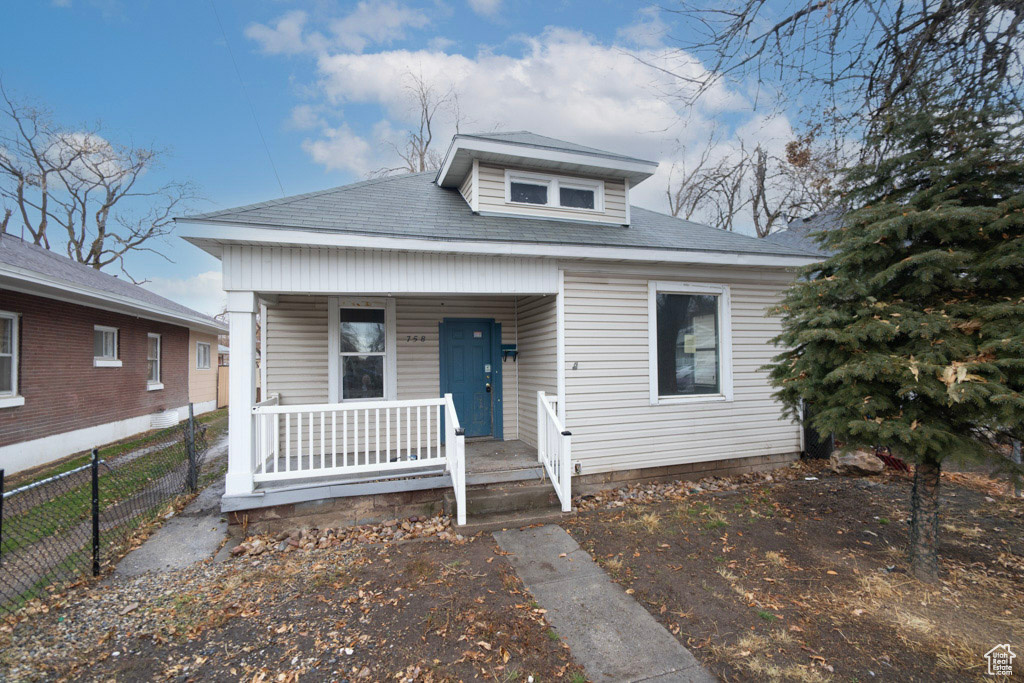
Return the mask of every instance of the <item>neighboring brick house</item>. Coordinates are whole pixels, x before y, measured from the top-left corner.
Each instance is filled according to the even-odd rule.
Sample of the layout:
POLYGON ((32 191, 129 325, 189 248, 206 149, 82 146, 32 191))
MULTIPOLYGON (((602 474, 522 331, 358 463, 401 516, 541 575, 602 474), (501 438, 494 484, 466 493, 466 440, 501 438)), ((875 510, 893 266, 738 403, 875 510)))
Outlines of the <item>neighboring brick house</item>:
POLYGON ((216 408, 217 336, 225 327, 213 319, 157 295, 145 289, 9 235, 0 235, 0 464, 9 474, 184 418, 190 401, 198 414, 216 408))

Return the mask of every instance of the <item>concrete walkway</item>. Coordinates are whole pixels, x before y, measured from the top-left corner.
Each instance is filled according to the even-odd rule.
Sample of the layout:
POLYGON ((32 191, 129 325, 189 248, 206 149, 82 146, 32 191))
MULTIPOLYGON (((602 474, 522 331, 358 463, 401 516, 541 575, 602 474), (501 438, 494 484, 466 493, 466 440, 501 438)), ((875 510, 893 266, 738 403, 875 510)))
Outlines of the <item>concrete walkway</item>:
MULTIPOLYGON (((202 491, 182 512, 168 520, 140 546, 124 557, 114 570, 113 577, 129 578, 150 572, 162 572, 186 567, 214 556, 227 537, 228 525, 220 510, 220 499, 224 492, 224 479, 220 476, 215 482, 202 491)), ((227 440, 225 436, 209 448, 206 468, 227 455, 227 440)))
POLYGON ((512 554, 508 559, 540 605, 547 610, 546 617, 586 671, 588 678, 598 683, 646 681, 671 682, 709 682, 717 680, 699 664, 692 654, 639 604, 614 583, 564 529, 554 524, 540 527, 495 532, 494 536, 501 548, 512 554))

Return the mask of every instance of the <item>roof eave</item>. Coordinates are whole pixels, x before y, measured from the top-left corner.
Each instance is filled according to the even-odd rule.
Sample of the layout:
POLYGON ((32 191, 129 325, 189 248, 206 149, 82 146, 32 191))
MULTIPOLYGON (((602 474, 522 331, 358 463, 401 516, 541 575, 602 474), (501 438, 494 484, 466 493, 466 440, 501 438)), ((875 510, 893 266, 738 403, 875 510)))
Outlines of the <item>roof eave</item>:
POLYGON ((334 247, 338 248, 391 250, 520 257, 591 260, 601 260, 754 266, 788 268, 812 264, 822 259, 800 253, 786 254, 765 254, 738 252, 587 245, 577 245, 525 242, 450 240, 372 235, 333 231, 273 227, 235 223, 211 223, 191 222, 178 233, 184 239, 219 258, 225 245, 284 245, 314 248, 334 247))
POLYGON ((456 135, 451 142, 435 180, 440 187, 457 187, 463 179, 463 174, 459 173, 456 161, 462 158, 481 158, 485 161, 488 156, 497 155, 521 158, 525 162, 537 162, 575 166, 585 173, 621 177, 628 180, 632 187, 653 175, 659 166, 656 162, 570 150, 562 150, 519 143, 506 142, 456 135))
POLYGON ((5 265, 0 268, 0 283, 3 287, 16 291, 64 301, 71 303, 177 325, 198 331, 213 334, 228 333, 227 325, 198 316, 187 316, 172 310, 157 306, 140 302, 120 295, 58 280, 41 273, 13 266, 5 265))

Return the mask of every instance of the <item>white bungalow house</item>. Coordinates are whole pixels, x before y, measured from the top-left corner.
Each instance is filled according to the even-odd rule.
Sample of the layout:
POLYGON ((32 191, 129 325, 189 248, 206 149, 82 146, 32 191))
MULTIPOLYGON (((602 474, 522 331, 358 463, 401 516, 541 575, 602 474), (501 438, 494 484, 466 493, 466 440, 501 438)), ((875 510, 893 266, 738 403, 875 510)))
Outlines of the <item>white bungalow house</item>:
POLYGON ((800 428, 782 418, 761 366, 776 353, 768 342, 780 325, 764 315, 793 277, 792 268, 816 259, 800 250, 629 206, 629 191, 656 171, 656 163, 525 132, 454 136, 440 170, 368 180, 332 189, 178 219, 181 235, 221 260, 230 317, 230 451, 223 510, 237 511, 395 492, 453 489, 459 524, 465 521, 467 487, 528 479, 549 482, 564 511, 571 507, 571 492, 612 480, 772 464, 792 459, 800 450, 800 428), (261 379, 268 400, 255 404, 254 337, 257 313, 263 322, 261 379))

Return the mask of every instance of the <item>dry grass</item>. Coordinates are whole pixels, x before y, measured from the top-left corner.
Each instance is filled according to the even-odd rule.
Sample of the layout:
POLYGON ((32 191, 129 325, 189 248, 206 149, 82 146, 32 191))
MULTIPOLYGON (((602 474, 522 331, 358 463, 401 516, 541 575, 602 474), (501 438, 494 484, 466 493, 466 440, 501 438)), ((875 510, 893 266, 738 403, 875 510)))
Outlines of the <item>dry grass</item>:
POLYGON ((656 512, 649 512, 639 516, 639 524, 649 533, 653 533, 659 529, 661 518, 656 512))
POLYGON ((606 569, 614 573, 618 573, 622 570, 624 565, 623 560, 619 557, 614 557, 604 560, 604 565, 606 569))
POLYGON ((982 537, 985 532, 980 528, 976 526, 972 527, 968 527, 951 523, 943 523, 941 526, 944 531, 957 534, 970 539, 976 539, 982 537))
POLYGON ((757 656, 743 661, 743 666, 759 680, 766 680, 773 683, 783 681, 799 683, 825 683, 832 679, 820 670, 809 666, 791 665, 781 666, 771 662, 766 658, 757 656))
POLYGON ((766 560, 772 564, 779 567, 785 567, 786 563, 785 557, 780 553, 776 551, 766 551, 765 556, 766 560))
POLYGON ((738 581, 737 575, 732 572, 728 569, 723 567, 720 567, 715 570, 718 574, 731 583, 738 581))

